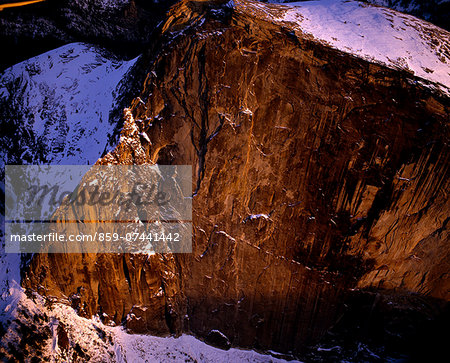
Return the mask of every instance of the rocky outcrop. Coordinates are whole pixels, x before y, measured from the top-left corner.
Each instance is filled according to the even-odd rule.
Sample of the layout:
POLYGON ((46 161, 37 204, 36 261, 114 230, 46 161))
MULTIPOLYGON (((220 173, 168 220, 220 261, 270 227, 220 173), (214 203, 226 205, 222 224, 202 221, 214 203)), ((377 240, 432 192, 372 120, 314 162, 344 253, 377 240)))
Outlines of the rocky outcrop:
POLYGON ((159 36, 160 51, 148 59, 148 75, 140 93, 126 113, 125 125, 133 125, 147 134, 150 142, 138 133, 124 135, 116 149, 98 161, 102 164, 190 164, 194 166, 193 254, 141 256, 133 255, 35 255, 23 285, 72 304, 84 315, 98 314, 109 322, 124 323, 130 331, 164 334, 186 331, 205 337, 217 330, 234 345, 297 352, 318 338, 335 322, 347 290, 358 288, 383 289, 413 292, 449 301, 447 224, 448 214, 448 97, 420 85, 409 73, 390 69, 335 50, 287 27, 258 16, 250 2, 243 0, 234 4, 184 1, 172 8, 159 36))

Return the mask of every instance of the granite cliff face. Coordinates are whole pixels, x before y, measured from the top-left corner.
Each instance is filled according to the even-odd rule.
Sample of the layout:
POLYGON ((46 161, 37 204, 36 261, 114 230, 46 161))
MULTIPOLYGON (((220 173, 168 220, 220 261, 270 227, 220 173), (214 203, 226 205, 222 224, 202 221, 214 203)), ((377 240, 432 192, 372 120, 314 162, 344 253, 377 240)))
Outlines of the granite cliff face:
POLYGON ((130 331, 160 334, 190 332, 215 342, 213 330, 223 332, 233 345, 296 352, 318 339, 337 319, 348 291, 356 289, 420 294, 448 301, 450 297, 449 270, 448 217, 449 163, 448 96, 424 86, 408 72, 390 69, 329 47, 285 25, 269 21, 251 1, 231 3, 183 1, 172 8, 158 38, 158 53, 145 55, 147 75, 140 94, 125 112, 123 136, 116 149, 99 160, 98 164, 192 164, 194 168, 193 254, 181 255, 35 255, 22 284, 45 295, 71 304, 84 316, 101 315, 108 323, 124 323, 130 331))

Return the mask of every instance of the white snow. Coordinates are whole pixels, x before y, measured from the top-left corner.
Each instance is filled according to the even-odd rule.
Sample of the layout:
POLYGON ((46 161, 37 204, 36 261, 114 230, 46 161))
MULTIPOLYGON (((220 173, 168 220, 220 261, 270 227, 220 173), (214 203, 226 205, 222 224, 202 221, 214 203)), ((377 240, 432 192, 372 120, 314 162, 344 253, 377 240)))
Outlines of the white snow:
MULTIPOLYGON (((0 311, 0 317, 12 319, 24 319, 23 315, 18 312, 18 308, 26 311, 31 320, 35 314, 44 313, 48 320, 45 324, 50 327, 53 333, 46 342, 46 358, 52 361, 66 361, 67 357, 71 357, 73 346, 77 343, 89 356, 92 362, 127 362, 131 363, 142 362, 206 362, 210 363, 265 362, 281 363, 287 361, 250 350, 232 348, 226 351, 210 346, 190 335, 183 335, 179 337, 159 337, 147 335, 129 334, 121 327, 112 327, 102 324, 98 317, 90 319, 82 318, 69 306, 62 304, 56 303, 46 307, 41 296, 35 295, 36 303, 26 297, 21 288, 17 287, 15 291, 14 310, 8 312, 0 311), (63 351, 58 345, 56 330, 59 324, 63 324, 65 330, 71 343, 68 351, 63 351)), ((16 329, 9 328, 1 341, 3 345, 16 342, 20 339, 16 329)))
MULTIPOLYGON (((16 279, 10 279, 7 286, 2 286, 2 289, 0 299, 0 317, 7 315, 9 316, 14 313, 20 300, 21 300, 23 296, 22 289, 17 281, 17 277, 21 277, 16 275, 16 279)), ((20 260, 17 265, 20 266, 20 260)), ((20 255, 14 254, 15 257, 20 255)), ((4 272, 0 270, 0 274, 4 272)), ((0 319, 0 322, 2 322, 2 319, 0 319)), ((2 267, 4 266, 2 263, 2 267)))
POLYGON ((423 79, 440 84, 439 88, 450 95, 450 36, 449 32, 420 19, 393 10, 356 1, 340 0, 318 0, 273 5, 254 2, 245 3, 246 7, 252 7, 256 13, 275 22, 282 23, 298 32, 306 34, 323 43, 345 52, 370 61, 380 63, 392 68, 406 70, 423 79))
MULTIPOLYGON (((1 238, 2 244, 0 251, 0 324, 2 321, 1 316, 1 312, 9 313, 15 310, 17 304, 21 297, 20 292, 20 274, 21 258, 20 254, 6 254, 4 251, 4 238, 3 233, 1 230, 2 235, 1 238)), ((4 226, 4 217, 0 216, 0 223, 4 226)))
MULTIPOLYGON (((136 61, 136 59, 126 62, 114 59, 95 47, 82 43, 72 43, 32 58, 6 69, 0 76, 0 103, 5 116, 0 121, 1 128, 16 131, 15 137, 20 145, 10 146, 10 140, 3 136, 1 140, 3 147, 0 151, 0 171, 4 170, 4 165, 15 161, 19 154, 21 161, 26 152, 33 164, 44 163, 78 165, 93 164, 101 155, 107 146, 116 124, 117 120, 110 117, 110 111, 114 108, 120 82, 136 61), (29 145, 26 136, 31 130, 38 145, 29 145)), ((12 306, 16 303, 19 289, 21 258, 19 254, 5 254, 3 230, 0 226, 0 311, 13 310, 12 306)), ((4 224, 4 216, 0 214, 0 225, 4 224)), ((0 181, 0 188, 4 189, 3 181, 0 181)))
POLYGON ((219 231, 215 233, 220 234, 221 234, 228 238, 229 239, 234 242, 237 240, 224 231, 219 231))
POLYGON ((270 216, 266 214, 251 214, 253 215, 249 215, 246 219, 247 220, 253 220, 262 218, 266 220, 270 219, 270 216))
POLYGON ((148 137, 147 133, 143 132, 141 134, 144 138, 149 144, 152 144, 149 137, 148 137))
POLYGON ((227 351, 210 346, 189 335, 183 335, 177 338, 173 337, 162 338, 153 336, 135 335, 126 334, 123 330, 116 328, 115 335, 117 338, 117 344, 122 348, 120 351, 127 362, 142 362, 146 361, 155 362, 199 362, 224 363, 247 362, 287 362, 284 360, 275 358, 269 355, 262 354, 249 350, 244 350, 233 348, 227 351))
MULTIPOLYGON (((48 163, 57 164, 79 165, 92 164, 99 158, 106 147, 118 120, 110 120, 109 115, 114 106, 118 85, 126 73, 135 63, 136 59, 126 62, 109 58, 103 55, 101 50, 84 43, 72 43, 32 58, 6 69, 0 76, 0 102, 10 108, 11 112, 16 114, 17 119, 15 127, 30 130, 42 145, 48 163)), ((3 162, 8 163, 8 157, 3 150, 0 156, 3 162)), ((6 120, 0 120, 6 128, 6 120)))
POLYGON ((250 116, 254 115, 253 114, 253 113, 250 109, 246 108, 244 108, 240 110, 241 113, 246 114, 250 116))

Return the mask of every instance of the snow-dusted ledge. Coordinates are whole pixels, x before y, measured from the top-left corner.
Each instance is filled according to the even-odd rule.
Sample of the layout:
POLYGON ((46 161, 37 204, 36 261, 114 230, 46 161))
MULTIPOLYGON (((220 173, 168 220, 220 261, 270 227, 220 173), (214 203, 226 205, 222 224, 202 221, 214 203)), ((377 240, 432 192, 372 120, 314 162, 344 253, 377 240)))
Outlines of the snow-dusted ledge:
POLYGON ((245 2, 238 5, 254 8, 255 12, 270 20, 291 27, 296 31, 309 35, 319 41, 342 51, 370 61, 380 63, 389 67, 408 71, 416 76, 435 83, 445 94, 450 94, 450 33, 447 31, 425 21, 387 8, 369 5, 358 1, 346 0, 317 0, 274 5, 257 2, 245 2))

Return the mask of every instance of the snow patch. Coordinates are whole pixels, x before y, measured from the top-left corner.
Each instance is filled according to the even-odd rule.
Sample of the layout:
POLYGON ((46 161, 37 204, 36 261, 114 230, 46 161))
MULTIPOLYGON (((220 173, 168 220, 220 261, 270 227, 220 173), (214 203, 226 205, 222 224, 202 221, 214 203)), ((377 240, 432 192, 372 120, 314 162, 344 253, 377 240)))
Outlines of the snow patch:
POLYGON ((342 51, 370 61, 380 63, 392 68, 405 70, 416 76, 440 85, 439 89, 450 95, 450 32, 410 15, 403 14, 391 9, 371 5, 357 1, 341 0, 317 0, 311 1, 288 3, 281 5, 269 5, 257 2, 246 2, 245 6, 254 9, 256 14, 275 22, 290 26, 294 30, 306 34, 323 43, 342 51))
POLYGON ((252 214, 248 216, 243 220, 243 223, 245 223, 250 220, 262 219, 266 220, 270 220, 270 215, 266 214, 252 214))
MULTIPOLYGON (((282 359, 248 350, 232 348, 228 350, 222 350, 211 346, 190 335, 183 335, 179 337, 158 337, 147 335, 129 334, 121 327, 113 327, 103 324, 97 316, 90 319, 82 318, 69 306, 57 303, 46 305, 40 296, 35 294, 34 298, 38 303, 34 302, 19 289, 17 295, 14 318, 26 322, 23 314, 18 312, 17 307, 22 311, 26 311, 29 319, 33 319, 33 315, 45 315, 48 322, 41 323, 48 325, 52 333, 47 339, 44 357, 50 361, 64 361, 73 354, 73 347, 78 346, 83 352, 89 356, 89 361, 142 362, 203 362, 216 363, 252 362, 256 363, 271 362, 276 363, 287 362, 282 359), (70 342, 67 352, 58 345, 57 326, 62 324, 70 342)), ((0 346, 8 346, 9 341, 13 344, 20 338, 14 330, 8 329, 1 342, 0 346)))

